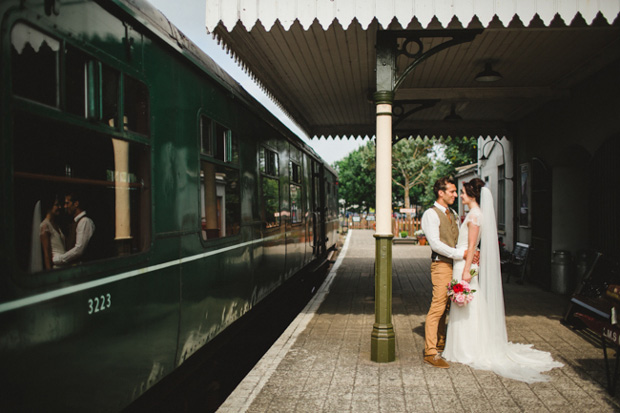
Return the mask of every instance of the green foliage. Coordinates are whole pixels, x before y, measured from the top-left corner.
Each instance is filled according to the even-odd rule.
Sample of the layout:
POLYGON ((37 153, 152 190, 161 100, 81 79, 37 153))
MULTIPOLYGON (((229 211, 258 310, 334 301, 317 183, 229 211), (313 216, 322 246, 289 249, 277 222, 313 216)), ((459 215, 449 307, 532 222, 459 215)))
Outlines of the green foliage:
POLYGON ((374 156, 374 143, 369 141, 366 145, 352 152, 342 160, 334 162, 339 174, 339 197, 345 201, 345 209, 352 211, 367 211, 371 208, 375 208, 375 189, 374 156), (356 208, 352 207, 357 204, 356 208))
POLYGON ((410 208, 410 191, 417 186, 422 186, 426 180, 428 174, 434 165, 430 156, 435 141, 430 140, 412 139, 403 139, 392 146, 392 177, 394 184, 402 188, 404 204, 405 208, 410 208))
POLYGON ((477 138, 471 137, 463 137, 461 138, 446 138, 436 145, 436 151, 440 153, 436 161, 432 172, 428 177, 426 182, 424 195, 420 198, 420 203, 425 209, 431 206, 435 200, 435 196, 433 192, 433 186, 436 180, 442 177, 447 176, 454 177, 457 167, 471 164, 477 162, 477 138))
MULTIPOLYGON (((415 204, 421 205, 425 208, 430 207, 435 200, 432 189, 435 181, 444 176, 454 176, 457 167, 468 165, 476 161, 477 153, 477 138, 446 138, 441 141, 416 139, 402 139, 392 147, 392 182, 393 204, 397 205, 401 201, 407 208, 411 205, 410 200, 415 204)), ((366 145, 351 153, 341 161, 337 161, 335 165, 339 172, 339 195, 345 200, 345 204, 348 210, 353 210, 350 205, 359 205, 358 211, 364 211, 375 207, 375 143, 371 141, 366 145)))
MULTIPOLYGON (((456 168, 476 162, 477 158, 477 145, 478 139, 471 137, 464 137, 460 138, 446 138, 442 144, 444 147, 444 155, 447 162, 452 168, 456 168)), ((454 174, 454 169, 452 171, 454 174)))

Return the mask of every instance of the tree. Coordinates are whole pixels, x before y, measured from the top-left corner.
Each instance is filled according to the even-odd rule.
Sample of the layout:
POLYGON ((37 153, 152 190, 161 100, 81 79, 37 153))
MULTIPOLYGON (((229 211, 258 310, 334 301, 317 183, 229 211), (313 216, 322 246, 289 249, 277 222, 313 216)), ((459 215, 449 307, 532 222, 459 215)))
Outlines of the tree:
MULTIPOLYGON (((434 140, 408 139, 403 139, 392 146, 392 163, 393 203, 399 199, 403 200, 405 208, 411 208, 410 195, 413 190, 418 196, 423 192, 423 183, 425 182, 433 164, 430 154, 434 144, 434 140)), ((369 172, 375 174, 376 146, 371 143, 365 147, 360 152, 363 164, 367 165, 369 172)))
POLYGON ((405 208, 410 208, 410 192, 414 187, 422 185, 426 180, 427 176, 433 165, 432 159, 429 156, 434 144, 433 140, 411 139, 403 139, 396 143, 392 148, 392 179, 395 184, 403 189, 404 193, 404 204, 405 208))
POLYGON ((369 154, 370 152, 374 153, 374 142, 369 142, 364 146, 359 148, 340 161, 336 161, 335 164, 339 174, 339 197, 345 201, 345 209, 350 209, 356 204, 361 212, 375 207, 375 186, 376 178, 372 166, 368 164, 369 154))
MULTIPOLYGON (((454 176, 457 167, 470 164, 476 161, 477 153, 477 138, 447 138, 439 142, 434 139, 402 139, 392 147, 392 164, 393 202, 402 199, 405 207, 410 209, 412 194, 416 202, 426 207, 431 206, 435 199, 432 189, 435 181, 442 176, 454 176)), ((362 211, 375 206, 375 188, 376 176, 375 172, 376 150, 375 143, 371 141, 334 164, 339 172, 339 194, 345 201, 345 206, 348 210, 353 205, 358 205, 362 211)))
POLYGON ((449 137, 436 144, 435 151, 437 154, 432 171, 428 176, 426 182, 426 190, 421 200, 422 205, 426 208, 431 206, 435 200, 433 189, 434 182, 438 179, 445 176, 454 177, 457 167, 471 164, 477 162, 477 138, 469 137, 453 138, 449 137))
POLYGON ((444 156, 448 164, 452 169, 452 175, 455 171, 455 168, 462 166, 471 164, 477 162, 477 138, 469 137, 463 137, 459 138, 448 138, 444 140, 442 144, 444 148, 444 156))

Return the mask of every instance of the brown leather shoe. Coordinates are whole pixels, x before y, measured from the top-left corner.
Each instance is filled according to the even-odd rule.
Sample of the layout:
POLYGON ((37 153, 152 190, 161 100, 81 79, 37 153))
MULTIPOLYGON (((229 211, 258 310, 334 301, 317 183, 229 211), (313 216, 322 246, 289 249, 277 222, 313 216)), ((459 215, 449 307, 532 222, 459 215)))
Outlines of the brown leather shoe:
POLYGON ((434 367, 443 368, 449 368, 449 364, 438 354, 434 355, 430 355, 424 356, 424 362, 434 367))

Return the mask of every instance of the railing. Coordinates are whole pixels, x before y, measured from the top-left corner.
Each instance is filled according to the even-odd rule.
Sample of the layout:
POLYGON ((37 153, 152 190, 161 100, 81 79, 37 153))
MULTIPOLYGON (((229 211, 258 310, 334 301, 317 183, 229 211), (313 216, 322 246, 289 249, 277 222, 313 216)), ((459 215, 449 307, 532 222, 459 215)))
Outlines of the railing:
POLYGON ((392 218, 392 232, 396 238, 398 237, 402 231, 406 231, 409 237, 414 237, 414 232, 420 229, 420 219, 412 217, 410 218, 392 218))
MULTIPOLYGON (((402 231, 406 231, 409 237, 413 237, 415 231, 420 230, 420 218, 392 218, 392 232, 395 237, 399 237, 402 231)), ((376 220, 368 220, 363 217, 350 217, 348 218, 340 217, 340 223, 342 230, 353 229, 376 229, 376 220)))
POLYGON ((369 220, 364 217, 352 217, 346 218, 342 217, 340 218, 341 228, 346 229, 371 229, 376 230, 376 220, 369 220))

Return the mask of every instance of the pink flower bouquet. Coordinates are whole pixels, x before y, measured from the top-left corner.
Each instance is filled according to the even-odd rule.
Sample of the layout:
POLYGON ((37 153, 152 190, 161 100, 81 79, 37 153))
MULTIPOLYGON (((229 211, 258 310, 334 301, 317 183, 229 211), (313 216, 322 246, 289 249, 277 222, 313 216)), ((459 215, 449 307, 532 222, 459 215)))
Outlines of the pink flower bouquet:
POLYGON ((473 294, 476 290, 471 289, 469 283, 462 281, 458 281, 453 279, 447 288, 447 294, 450 300, 459 306, 463 306, 472 301, 473 299, 473 294))

